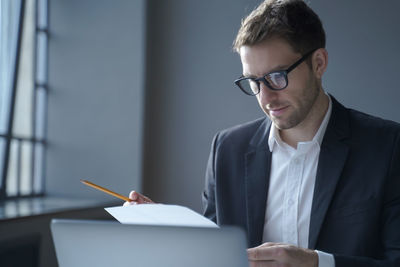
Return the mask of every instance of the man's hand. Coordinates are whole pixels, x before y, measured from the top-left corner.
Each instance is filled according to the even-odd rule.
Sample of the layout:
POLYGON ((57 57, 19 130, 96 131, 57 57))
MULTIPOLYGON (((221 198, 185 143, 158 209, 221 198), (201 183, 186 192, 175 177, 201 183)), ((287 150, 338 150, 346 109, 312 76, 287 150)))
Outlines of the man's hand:
POLYGON ((154 203, 151 199, 135 191, 131 191, 129 195, 129 199, 133 200, 132 201, 123 203, 123 206, 126 206, 138 204, 149 204, 154 203))
POLYGON ((318 254, 314 250, 305 249, 290 245, 278 243, 265 243, 255 248, 251 248, 247 250, 250 267, 267 267, 271 266, 276 267, 318 267, 318 254))

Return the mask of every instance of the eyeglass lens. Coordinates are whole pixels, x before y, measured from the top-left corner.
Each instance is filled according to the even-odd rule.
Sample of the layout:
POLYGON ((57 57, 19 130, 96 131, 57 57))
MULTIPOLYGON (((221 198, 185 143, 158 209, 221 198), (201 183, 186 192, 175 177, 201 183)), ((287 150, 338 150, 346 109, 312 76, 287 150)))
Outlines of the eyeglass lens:
POLYGON ((287 82, 286 73, 283 71, 279 72, 276 72, 270 73, 264 76, 264 78, 255 79, 251 78, 241 80, 240 83, 241 88, 247 93, 250 94, 258 94, 260 89, 260 83, 262 82, 271 89, 274 90, 279 90, 284 88, 287 86, 287 82))

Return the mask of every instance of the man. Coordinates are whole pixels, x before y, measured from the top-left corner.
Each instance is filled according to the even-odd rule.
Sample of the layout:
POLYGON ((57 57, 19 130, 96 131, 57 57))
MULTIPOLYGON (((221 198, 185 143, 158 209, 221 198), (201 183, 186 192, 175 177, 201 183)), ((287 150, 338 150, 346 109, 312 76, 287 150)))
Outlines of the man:
MULTIPOLYGON (((238 225, 247 231, 249 245, 248 256, 251 266, 400 266, 400 189, 400 126, 344 107, 331 96, 326 94, 322 87, 322 77, 327 67, 328 55, 325 46, 325 34, 318 16, 301 0, 266 0, 243 21, 234 44, 242 63, 243 75, 234 82, 244 93, 255 96, 266 117, 222 131, 214 137, 206 174, 206 187, 203 195, 204 215, 221 225, 238 225)), ((132 191, 130 197, 138 203, 152 201, 132 191)))
POLYGON ((264 2, 243 21, 234 45, 242 62, 243 76, 235 82, 245 93, 256 96, 258 102, 267 117, 220 132, 214 139, 206 175, 206 187, 203 197, 205 209, 204 215, 221 224, 239 225, 247 230, 249 245, 248 255, 252 266, 400 266, 400 189, 400 128, 398 124, 378 119, 344 107, 333 98, 325 93, 322 87, 322 77, 327 67, 328 57, 325 47, 325 34, 318 16, 301 0, 264 2))

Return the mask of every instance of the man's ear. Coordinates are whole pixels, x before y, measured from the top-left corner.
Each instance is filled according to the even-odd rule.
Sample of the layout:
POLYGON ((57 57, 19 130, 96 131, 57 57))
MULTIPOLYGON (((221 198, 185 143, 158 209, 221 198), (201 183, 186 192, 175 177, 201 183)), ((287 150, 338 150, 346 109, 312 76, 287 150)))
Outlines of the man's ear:
POLYGON ((328 53, 326 49, 324 48, 319 48, 313 53, 312 57, 312 61, 313 71, 317 78, 320 79, 321 79, 323 75, 326 70, 328 62, 328 53))

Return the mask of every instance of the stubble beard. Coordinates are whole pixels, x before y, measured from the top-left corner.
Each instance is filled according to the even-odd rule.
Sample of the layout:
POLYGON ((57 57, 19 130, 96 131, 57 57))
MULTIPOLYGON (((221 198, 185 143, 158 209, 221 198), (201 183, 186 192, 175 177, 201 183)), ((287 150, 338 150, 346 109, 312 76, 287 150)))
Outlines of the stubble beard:
MULTIPOLYGON (((319 94, 322 90, 317 83, 314 83, 313 86, 307 87, 309 88, 311 87, 312 92, 308 94, 306 89, 305 93, 302 97, 302 101, 298 103, 298 107, 294 110, 289 115, 287 119, 282 119, 276 118, 272 116, 269 116, 272 121, 278 129, 283 130, 294 128, 306 119, 316 102, 319 94)), ((291 104, 288 108, 294 108, 291 104)))

